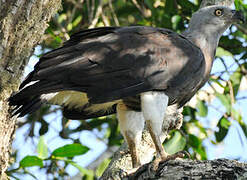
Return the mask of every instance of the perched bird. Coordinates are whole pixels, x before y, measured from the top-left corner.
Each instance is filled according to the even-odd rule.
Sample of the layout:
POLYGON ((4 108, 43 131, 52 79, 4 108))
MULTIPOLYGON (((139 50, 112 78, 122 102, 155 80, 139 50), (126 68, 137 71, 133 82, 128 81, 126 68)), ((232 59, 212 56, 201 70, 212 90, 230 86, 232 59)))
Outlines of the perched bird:
POLYGON ((121 131, 130 149, 133 167, 138 167, 141 163, 136 150, 137 146, 141 139, 141 136, 145 122, 156 148, 158 158, 162 160, 168 159, 168 155, 165 151, 159 138, 167 106, 176 104, 179 109, 205 84, 209 77, 216 50, 220 37, 233 22, 244 21, 242 13, 223 6, 208 6, 197 11, 191 18, 188 29, 184 33, 179 34, 167 29, 142 26, 120 27, 106 27, 84 30, 75 34, 61 47, 43 55, 33 70, 22 83, 18 92, 9 97, 9 105, 15 106, 13 115, 23 116, 36 110, 45 102, 62 106, 65 117, 72 119, 85 119, 117 113, 121 131))

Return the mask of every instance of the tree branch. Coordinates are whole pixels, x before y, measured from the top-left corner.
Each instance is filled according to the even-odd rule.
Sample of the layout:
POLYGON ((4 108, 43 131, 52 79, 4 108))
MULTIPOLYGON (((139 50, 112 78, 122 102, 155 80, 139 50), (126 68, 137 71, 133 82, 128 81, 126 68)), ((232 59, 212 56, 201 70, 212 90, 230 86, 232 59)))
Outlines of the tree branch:
POLYGON ((160 164, 157 171, 148 171, 148 165, 150 164, 145 165, 142 171, 138 171, 131 175, 126 178, 136 180, 151 179, 149 178, 158 179, 170 179, 174 180, 189 179, 207 179, 222 180, 247 179, 247 163, 241 163, 237 161, 233 160, 221 159, 202 161, 185 159, 181 160, 177 159, 177 160, 168 161, 160 164))

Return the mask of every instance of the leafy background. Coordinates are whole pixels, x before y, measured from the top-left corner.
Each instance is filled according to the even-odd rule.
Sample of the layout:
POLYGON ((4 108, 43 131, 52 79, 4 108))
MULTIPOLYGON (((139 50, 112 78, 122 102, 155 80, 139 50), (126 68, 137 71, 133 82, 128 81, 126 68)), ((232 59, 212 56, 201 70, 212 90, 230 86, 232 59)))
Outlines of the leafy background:
MULTIPOLYGON (((247 31, 246 24, 232 26, 221 38, 210 80, 183 110, 184 120, 183 127, 179 130, 170 132, 169 136, 164 145, 167 152, 174 153, 180 150, 187 150, 193 159, 198 159, 202 160, 223 157, 247 161, 246 153, 247 145, 247 114, 246 110, 247 104, 247 83, 246 78, 247 70, 247 53, 246 49, 247 31)), ((93 179, 100 176, 109 162, 114 149, 123 143, 123 138, 120 133, 117 120, 115 115, 82 121, 70 120, 62 117, 60 107, 45 105, 37 112, 19 120, 16 139, 13 146, 14 152, 11 160, 12 164, 8 171, 9 175, 14 179, 62 179, 72 177, 78 172, 86 179, 93 179), (100 163, 92 164, 95 158, 101 159, 100 163), (110 153, 107 158, 103 159, 101 154, 110 153)), ((46 52, 58 47, 65 41, 69 39, 70 35, 82 29, 104 26, 119 26, 142 25, 167 28, 171 29, 179 33, 185 30, 192 14, 199 8, 200 0, 100 0, 63 0, 63 8, 53 18, 45 34, 43 43, 37 47, 26 69, 26 74, 31 71, 40 56, 46 52)), ((243 11, 247 17, 247 2, 243 0, 235 0, 235 8, 243 11)))

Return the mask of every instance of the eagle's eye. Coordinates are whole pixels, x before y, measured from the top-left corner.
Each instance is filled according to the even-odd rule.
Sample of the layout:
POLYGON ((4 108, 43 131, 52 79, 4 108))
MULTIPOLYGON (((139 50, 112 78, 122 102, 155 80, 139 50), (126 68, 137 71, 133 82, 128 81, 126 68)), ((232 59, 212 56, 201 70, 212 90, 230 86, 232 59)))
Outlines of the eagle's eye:
POLYGON ((223 14, 223 10, 221 9, 216 9, 215 12, 216 17, 217 16, 221 16, 223 14))

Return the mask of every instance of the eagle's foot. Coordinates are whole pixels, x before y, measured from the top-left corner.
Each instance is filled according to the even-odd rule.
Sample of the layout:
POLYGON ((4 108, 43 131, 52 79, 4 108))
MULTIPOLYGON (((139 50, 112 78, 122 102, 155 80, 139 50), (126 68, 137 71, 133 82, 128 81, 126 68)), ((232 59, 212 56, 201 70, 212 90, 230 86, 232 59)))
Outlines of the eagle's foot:
POLYGON ((174 160, 178 158, 184 158, 186 156, 190 157, 190 154, 186 151, 180 151, 174 154, 170 155, 169 155, 165 158, 164 158, 158 163, 163 163, 170 160, 174 160))
POLYGON ((171 155, 165 154, 167 155, 160 156, 155 158, 151 163, 149 169, 149 171, 157 171, 158 168, 160 163, 164 163, 168 161, 177 159, 178 158, 184 158, 186 156, 190 157, 190 154, 186 151, 180 151, 176 153, 171 155))

